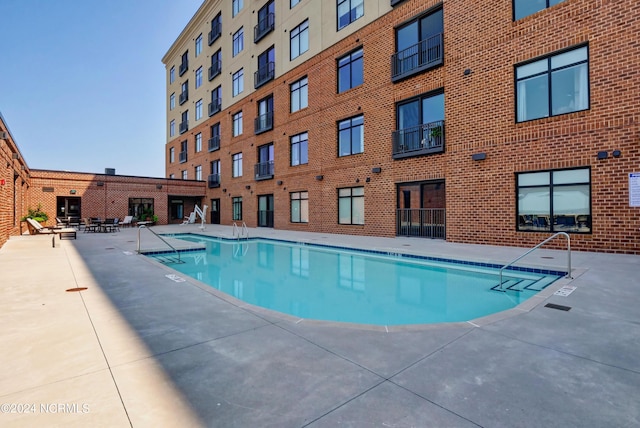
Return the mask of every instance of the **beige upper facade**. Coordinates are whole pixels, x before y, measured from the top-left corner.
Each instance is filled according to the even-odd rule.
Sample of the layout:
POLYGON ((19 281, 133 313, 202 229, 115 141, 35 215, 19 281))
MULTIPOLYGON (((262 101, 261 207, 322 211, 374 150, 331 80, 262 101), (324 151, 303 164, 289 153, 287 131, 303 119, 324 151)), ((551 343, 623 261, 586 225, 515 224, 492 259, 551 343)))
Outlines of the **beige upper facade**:
POLYGON ((389 12, 391 8, 389 0, 362 1, 362 8, 356 13, 363 15, 338 30, 338 7, 336 1, 316 0, 302 0, 290 8, 291 1, 206 0, 198 10, 162 59, 166 69, 167 143, 180 136, 180 124, 183 120, 183 113, 188 111, 188 129, 193 128, 209 118, 208 107, 212 100, 211 92, 220 86, 222 94, 221 110, 225 110, 254 92, 254 76, 258 69, 258 56, 273 47, 274 51, 275 78, 286 73, 389 12), (274 16, 273 29, 254 43, 254 36, 260 10, 272 4, 274 16), (305 27, 307 23, 308 49, 295 58, 291 59, 291 33, 301 26, 305 27), (212 65, 212 58, 219 50, 221 54, 221 72, 209 80, 209 69, 212 65), (233 75, 240 71, 243 75, 243 90, 233 97, 233 75), (219 17, 221 24, 220 36, 209 44, 213 21, 219 17), (234 56, 234 37, 241 30, 243 34, 243 48, 234 56), (185 72, 179 75, 184 54, 188 57, 188 66, 185 72), (202 116, 196 120, 196 104, 201 100, 202 116), (188 96, 182 104, 180 99, 185 82, 188 96), (202 84, 196 89, 197 70, 200 70, 202 84), (196 42, 200 37, 201 51, 196 57, 196 42), (171 136, 171 122, 175 130, 171 136), (234 5, 238 10, 234 17, 234 5), (173 107, 171 101, 172 93, 174 98, 173 107))

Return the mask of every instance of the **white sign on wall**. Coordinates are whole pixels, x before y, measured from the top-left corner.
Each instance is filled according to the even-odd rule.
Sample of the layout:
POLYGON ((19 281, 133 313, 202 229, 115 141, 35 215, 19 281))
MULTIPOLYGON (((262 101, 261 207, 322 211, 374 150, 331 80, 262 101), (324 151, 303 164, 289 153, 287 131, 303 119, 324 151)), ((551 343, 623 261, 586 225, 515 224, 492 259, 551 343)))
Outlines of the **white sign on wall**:
POLYGON ((629 205, 632 207, 640 207, 640 173, 629 173, 629 205))

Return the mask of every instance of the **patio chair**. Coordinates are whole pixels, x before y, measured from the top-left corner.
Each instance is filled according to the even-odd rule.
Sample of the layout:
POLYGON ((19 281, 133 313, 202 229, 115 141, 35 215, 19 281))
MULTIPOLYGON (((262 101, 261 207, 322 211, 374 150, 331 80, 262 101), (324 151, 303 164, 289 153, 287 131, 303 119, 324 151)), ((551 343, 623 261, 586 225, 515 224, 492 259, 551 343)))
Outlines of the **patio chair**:
POLYGON ((30 218, 26 219, 30 235, 47 234, 58 234, 61 240, 65 238, 72 239, 70 238, 76 239, 76 230, 73 228, 50 228, 44 227, 38 222, 30 218))
POLYGON ((189 217, 185 217, 185 218, 182 224, 191 224, 195 223, 196 218, 196 214, 195 211, 190 213, 189 217))
POLYGON ((118 223, 123 227, 128 227, 132 226, 133 222, 133 216, 132 216, 128 215, 130 216, 125 216, 122 222, 118 223))
POLYGON ((99 225, 99 224, 93 221, 93 219, 89 218, 84 218, 83 223, 84 221, 84 231, 85 233, 90 232, 96 232, 99 225))

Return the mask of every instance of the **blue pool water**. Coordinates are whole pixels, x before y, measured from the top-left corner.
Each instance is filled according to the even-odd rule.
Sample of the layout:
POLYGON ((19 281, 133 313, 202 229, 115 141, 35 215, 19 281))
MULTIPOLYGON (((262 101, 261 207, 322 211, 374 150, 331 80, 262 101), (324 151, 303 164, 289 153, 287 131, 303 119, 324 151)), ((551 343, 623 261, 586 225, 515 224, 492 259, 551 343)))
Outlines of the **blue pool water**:
MULTIPOLYGON (((466 321, 508 309, 521 303, 560 277, 562 272, 537 271, 532 269, 518 271, 508 270, 504 272, 505 288, 511 285, 520 291, 498 291, 491 289, 498 284, 498 269, 469 263, 463 264, 423 257, 392 255, 370 251, 365 252, 340 248, 261 239, 243 241, 225 240, 190 234, 172 235, 172 237, 205 244, 206 250, 180 253, 183 263, 166 263, 174 269, 248 303, 302 318, 377 325, 398 325, 466 321)), ((161 261, 168 260, 165 254, 149 255, 161 261)))

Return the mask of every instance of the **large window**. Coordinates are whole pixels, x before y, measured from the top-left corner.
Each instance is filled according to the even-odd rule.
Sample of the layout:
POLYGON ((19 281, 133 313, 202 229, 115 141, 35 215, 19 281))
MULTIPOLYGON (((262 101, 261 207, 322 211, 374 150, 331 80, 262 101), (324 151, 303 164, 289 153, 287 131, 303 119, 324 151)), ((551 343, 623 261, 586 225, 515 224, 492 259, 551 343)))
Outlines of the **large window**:
POLYGON ((129 215, 135 216, 138 219, 145 219, 147 214, 154 214, 154 198, 129 198, 129 215))
POLYGON ((234 97, 238 95, 243 92, 244 88, 244 72, 242 68, 235 73, 233 74, 232 79, 232 94, 234 97))
POLYGON ((340 30, 364 15, 364 0, 337 0, 337 17, 338 21, 337 26, 338 30, 340 30))
POLYGON ((203 67, 200 67, 196 70, 195 75, 195 87, 196 89, 200 87, 202 84, 202 79, 203 67))
POLYGON ((444 119, 445 115, 444 96, 443 91, 438 91, 400 102, 396 107, 396 118, 397 128, 393 135, 393 153, 397 155, 411 153, 420 154, 426 151, 431 152, 440 152, 444 150, 444 119))
POLYGON ((268 49, 258 56, 258 62, 257 66, 258 68, 254 75, 254 87, 257 88, 261 86, 269 81, 273 80, 275 76, 275 49, 273 46, 268 49))
POLYGON ((241 177, 243 173, 242 153, 237 153, 233 155, 232 156, 232 177, 241 177))
POLYGON ((339 224, 364 225, 364 187, 355 187, 353 188, 346 188, 338 189, 338 220, 339 224))
POLYGON ((211 65, 209 68, 208 78, 210 82, 213 79, 221 73, 222 53, 221 49, 218 49, 211 57, 211 65))
POLYGON ((203 100, 201 99, 197 101, 195 107, 195 118, 196 120, 200 120, 202 118, 203 114, 203 100))
POLYGON ((363 84, 364 77, 363 76, 364 72, 363 65, 363 50, 361 48, 339 59, 338 60, 338 93, 340 93, 363 84))
POLYGON ((232 0, 232 17, 234 17, 242 10, 243 6, 243 0, 232 0))
POLYGON ((196 166, 195 166, 194 170, 195 176, 195 180, 202 180, 202 166, 200 165, 196 166))
POLYGON ((307 19, 304 22, 291 30, 290 35, 290 61, 296 58, 309 49, 309 24, 307 19))
POLYGON ((517 231, 572 232, 591 233, 591 205, 590 168, 581 168, 579 169, 569 169, 520 173, 516 174, 517 186, 517 231))
POLYGON ((304 77, 290 85, 291 97, 291 105, 290 109, 292 113, 304 108, 308 107, 308 78, 304 77))
POLYGON ((439 65, 443 63, 443 12, 441 8, 426 15, 420 16, 396 29, 396 52, 392 57, 392 81, 396 81, 439 65))
POLYGON ((202 34, 201 34, 196 38, 195 43, 195 55, 197 58, 202 51, 202 34))
POLYGON ((548 8, 556 4, 563 2, 565 0, 513 0, 513 8, 514 20, 518 20, 524 17, 535 13, 546 8, 548 8))
POLYGON ((517 121, 520 122, 589 109, 588 46, 583 46, 578 48, 553 55, 524 64, 515 67, 516 81, 517 115, 517 121))
POLYGON ((197 133, 195 136, 195 151, 196 153, 202 151, 202 133, 197 133))
POLYGON ((308 162, 308 133, 304 132, 291 137, 291 166, 295 166, 309 163, 308 162))
POLYGON ((233 197, 232 200, 232 220, 242 220, 242 197, 233 197))
POLYGON ((338 152, 339 156, 346 156, 361 153, 364 151, 364 117, 361 115, 338 122, 338 152))
POLYGON ((243 49, 244 47, 244 37, 243 28, 241 27, 233 36, 233 43, 232 56, 234 57, 240 53, 243 49))
POLYGON ((309 207, 308 194, 307 190, 302 192, 294 192, 290 193, 291 203, 291 223, 309 223, 309 207))
POLYGON ((234 138, 236 136, 242 135, 243 131, 243 115, 242 111, 236 113, 232 115, 233 128, 232 130, 234 138))
POLYGON ((222 99, 222 90, 220 85, 211 91, 211 103, 209 103, 208 113, 210 117, 211 116, 221 111, 222 99))
POLYGON ((274 111, 273 95, 270 95, 262 99, 257 102, 257 111, 258 115, 255 120, 255 127, 254 125, 255 133, 257 134, 273 129, 274 111))

